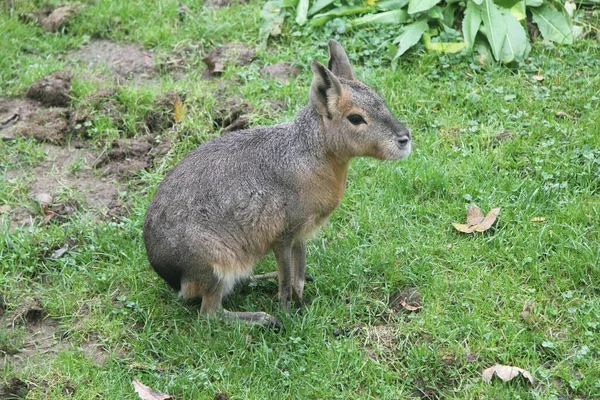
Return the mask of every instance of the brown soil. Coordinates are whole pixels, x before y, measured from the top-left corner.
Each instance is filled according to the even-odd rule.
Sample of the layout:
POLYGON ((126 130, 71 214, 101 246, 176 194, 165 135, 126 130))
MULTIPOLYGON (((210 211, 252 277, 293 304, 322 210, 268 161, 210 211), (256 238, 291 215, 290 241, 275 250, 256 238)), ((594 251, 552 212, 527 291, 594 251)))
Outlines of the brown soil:
POLYGON ((71 99, 70 95, 72 75, 63 71, 57 71, 57 72, 42 78, 34 83, 28 90, 26 93, 26 97, 37 101, 46 106, 66 107, 70 105, 71 99))
POLYGON ((152 70, 154 65, 151 52, 131 44, 127 45, 120 44, 107 40, 94 40, 82 48, 69 53, 67 59, 79 64, 83 64, 89 68, 106 67, 115 77, 119 81, 123 79, 143 79, 150 78, 152 70))
POLYGON ((114 176, 120 178, 128 177, 137 172, 152 166, 155 158, 163 155, 167 153, 170 147, 170 142, 157 142, 153 136, 147 136, 137 137, 130 139, 120 139, 113 142, 112 147, 108 152, 100 157, 94 165, 94 167, 102 172, 104 176, 114 176))
POLYGON ((61 341, 58 329, 59 323, 48 316, 36 298, 25 302, 11 312, 0 318, 0 329, 12 330, 20 327, 24 327, 26 331, 26 339, 22 346, 15 352, 0 360, 0 366, 8 362, 15 370, 19 370, 29 364, 41 361, 65 348, 66 344, 61 341))
POLYGON ((208 0, 204 2, 205 6, 213 8, 218 8, 227 7, 231 5, 238 4, 244 4, 249 2, 249 0, 208 0))
POLYGON ((15 98, 11 99, 6 99, 0 98, 0 139, 5 140, 12 140, 19 136, 30 137, 35 139, 57 143, 64 141, 66 134, 72 130, 72 114, 68 109, 60 107, 44 107, 37 100, 15 98))
POLYGON ((29 386, 24 382, 16 377, 12 377, 6 384, 0 386, 0 399, 15 399, 24 398, 29 390, 29 386))
POLYGON ((234 64, 241 66, 248 64, 256 55, 256 51, 245 46, 239 43, 232 42, 215 48, 210 54, 203 58, 204 61, 208 68, 209 75, 216 75, 222 73, 227 64, 234 64))
POLYGON ((265 77, 279 81, 285 83, 289 82, 289 80, 294 78, 298 76, 300 72, 299 68, 295 67, 288 63, 278 63, 276 64, 269 65, 261 68, 260 71, 265 77))
POLYGON ((422 299, 416 288, 412 287, 405 287, 394 294, 390 297, 390 301, 389 305, 390 309, 396 312, 402 311, 407 313, 420 311, 422 307, 422 299))
POLYGON ((22 18, 35 21, 43 28, 51 32, 55 32, 59 30, 68 23, 69 19, 76 15, 80 12, 82 5, 78 4, 66 4, 58 6, 47 4, 40 9, 30 14, 21 15, 22 18))

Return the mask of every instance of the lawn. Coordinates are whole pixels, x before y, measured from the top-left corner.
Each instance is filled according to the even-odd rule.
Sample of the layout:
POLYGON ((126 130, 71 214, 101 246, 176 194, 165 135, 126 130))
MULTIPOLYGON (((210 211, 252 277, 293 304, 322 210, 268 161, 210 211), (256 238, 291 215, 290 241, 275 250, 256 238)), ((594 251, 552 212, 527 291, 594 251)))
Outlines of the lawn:
MULTIPOLYGON (((528 61, 515 66, 502 66, 467 54, 439 55, 417 48, 403 56, 394 70, 382 50, 389 35, 366 29, 336 37, 346 48, 357 77, 380 93, 394 115, 413 131, 414 151, 406 160, 389 162, 358 158, 352 162, 344 199, 327 224, 307 246, 307 271, 315 279, 305 286, 310 304, 286 314, 278 308, 276 280, 240 283, 224 306, 233 311, 267 311, 285 323, 282 333, 200 316, 198 304, 183 304, 148 265, 141 232, 146 207, 163 176, 196 145, 232 129, 289 121, 308 102, 312 59, 327 63, 327 30, 286 31, 261 50, 259 36, 261 1, 218 7, 189 0, 183 12, 176 1, 93 1, 81 6, 63 27, 52 33, 39 25, 41 2, 21 0, 0 6, 0 368, 0 398, 55 399, 137 399, 133 379, 178 399, 403 399, 407 398, 508 399, 600 399, 600 43, 591 35, 567 47, 535 41, 528 61), (468 234, 455 231, 452 222, 464 223, 471 202, 484 212, 501 207, 496 223, 486 232, 468 234), (515 366, 530 372, 535 380, 483 381, 482 371, 496 364, 515 366), (44 93, 39 80, 59 71, 44 82, 59 93, 44 93), (219 64, 212 73, 202 60, 219 64)), ((270 255, 255 267, 257 274, 276 270, 274 258, 270 255)))

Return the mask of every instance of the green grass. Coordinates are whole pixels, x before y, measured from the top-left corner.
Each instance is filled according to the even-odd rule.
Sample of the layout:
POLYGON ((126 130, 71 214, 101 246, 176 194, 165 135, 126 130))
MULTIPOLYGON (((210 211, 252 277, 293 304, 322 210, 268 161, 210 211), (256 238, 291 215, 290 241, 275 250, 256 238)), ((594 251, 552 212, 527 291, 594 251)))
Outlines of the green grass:
MULTIPOLYGON (((91 82, 74 66, 74 107, 83 107, 93 115, 86 140, 89 146, 102 150, 113 137, 142 135, 143 117, 164 91, 173 90, 185 95, 186 116, 177 129, 163 134, 174 142, 167 157, 122 184, 121 197, 128 208, 125 217, 105 218, 83 208, 63 221, 42 225, 40 217, 24 227, 10 229, 10 216, 3 213, 0 238, 0 293, 6 308, 0 330, 0 359, 13 360, 15 351, 25 352, 31 333, 21 324, 5 328, 7 316, 34 298, 57 324, 51 335, 65 346, 17 364, 3 361, 0 387, 15 377, 28 384, 27 399, 136 399, 132 379, 184 399, 211 399, 223 391, 232 399, 251 398, 368 398, 547 399, 600 397, 600 98, 599 43, 586 39, 570 47, 549 47, 535 42, 530 60, 516 69, 493 65, 481 66, 467 56, 442 57, 419 51, 410 53, 393 72, 380 53, 364 55, 371 33, 340 37, 356 66, 356 75, 382 93, 393 113, 414 131, 415 152, 403 162, 353 161, 345 197, 328 224, 308 246, 308 272, 316 279, 305 288, 311 305, 287 314, 277 309, 275 281, 241 285, 224 303, 229 309, 270 311, 287 327, 282 334, 200 317, 197 307, 183 305, 148 265, 140 232, 146 207, 163 175, 193 147, 217 134, 210 115, 219 100, 213 94, 222 82, 229 94, 238 94, 254 105, 252 124, 272 124, 288 120, 307 102, 311 60, 326 61, 326 38, 316 33, 286 34, 244 67, 228 66, 222 78, 203 80, 202 49, 236 40, 257 48, 259 1, 218 10, 204 8, 199 0, 185 2, 195 15, 178 18, 176 1, 94 1, 62 31, 52 35, 18 18, 19 9, 0 14, 0 96, 22 96, 30 84, 48 73, 68 67, 63 55, 98 37, 153 48, 154 59, 165 59, 179 47, 193 46, 178 81, 165 69, 148 85, 91 82), (484 210, 502 207, 497 223, 486 233, 467 235, 456 232, 450 222, 462 222, 472 200, 484 210), (537 380, 533 386, 523 381, 484 383, 480 372, 495 363, 518 366, 531 372, 537 380), (420 313, 392 312, 389 297, 406 286, 416 287, 423 299, 420 313), (299 77, 286 84, 268 80, 259 73, 260 65, 288 61, 303 70, 299 77), (113 121, 92 101, 94 93, 112 85, 121 120, 113 121), (101 346, 105 361, 98 363, 85 354, 86 342, 101 346), (526 300, 536 301, 532 324, 525 323, 519 315, 526 300), (286 101, 285 109, 276 113, 266 107, 269 100, 286 101), (66 243, 72 243, 66 255, 54 260, 50 255, 66 243)), ((0 204, 40 210, 29 194, 26 178, 12 178, 11 171, 22 170, 29 174, 44 158, 42 143, 21 139, 0 143, 0 204)), ((276 269, 271 255, 257 266, 258 273, 276 269)), ((19 7, 33 9, 38 2, 24 2, 19 7)))

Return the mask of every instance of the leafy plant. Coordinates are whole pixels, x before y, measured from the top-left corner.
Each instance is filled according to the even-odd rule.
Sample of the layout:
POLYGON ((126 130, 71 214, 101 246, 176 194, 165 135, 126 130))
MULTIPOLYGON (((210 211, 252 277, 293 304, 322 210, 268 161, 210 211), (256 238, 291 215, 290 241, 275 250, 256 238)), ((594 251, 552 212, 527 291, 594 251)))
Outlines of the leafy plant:
POLYGON ((275 0, 266 2, 261 13, 263 20, 261 35, 264 44, 269 37, 280 34, 286 16, 292 16, 296 25, 316 29, 327 24, 339 24, 344 28, 336 30, 341 33, 347 30, 372 29, 377 27, 396 28, 398 33, 389 45, 391 57, 394 61, 422 40, 427 50, 448 53, 457 53, 466 48, 505 63, 524 60, 531 50, 527 25, 528 20, 536 25, 544 39, 561 44, 573 44, 574 37, 571 17, 561 2, 556 0, 381 0, 356 1, 352 0, 275 0))

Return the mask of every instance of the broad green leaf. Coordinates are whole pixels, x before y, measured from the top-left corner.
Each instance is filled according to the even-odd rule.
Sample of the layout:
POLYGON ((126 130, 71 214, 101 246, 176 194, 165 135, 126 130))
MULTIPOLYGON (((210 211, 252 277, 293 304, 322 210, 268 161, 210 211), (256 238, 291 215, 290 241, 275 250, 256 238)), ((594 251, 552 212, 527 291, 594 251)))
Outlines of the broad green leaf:
POLYGON ((409 2, 408 9, 408 13, 411 14, 415 14, 419 12, 423 12, 428 10, 430 9, 440 2, 442 0, 410 0, 409 2))
POLYGON ((308 11, 309 16, 314 14, 320 11, 334 2, 334 0, 317 0, 308 11))
POLYGON ((558 10, 549 4, 543 4, 542 6, 531 9, 533 21, 538 27, 544 39, 556 42, 560 44, 573 44, 572 22, 562 6, 560 6, 562 10, 558 10))
POLYGON ((409 2, 409 0, 383 0, 385 1, 380 1, 376 3, 376 7, 380 9, 387 10, 392 10, 404 8, 409 2))
POLYGON ((507 27, 501 12, 496 4, 491 0, 484 0, 482 4, 479 7, 481 14, 483 25, 481 30, 487 37, 495 59, 500 61, 501 57, 501 52, 506 33, 507 27))
POLYGON ((529 53, 530 47, 526 31, 516 18, 508 12, 503 12, 503 16, 507 27, 506 35, 502 49, 501 61, 504 63, 509 63, 515 61, 521 61, 525 59, 529 53))
POLYGON ((433 6, 427 13, 429 18, 432 19, 438 19, 443 21, 444 17, 442 10, 439 6, 433 6))
POLYGON ((455 53, 459 52, 468 46, 468 42, 431 42, 431 36, 426 33, 423 36, 426 50, 428 50, 446 53, 455 53))
POLYGON ((393 43, 398 45, 398 49, 393 59, 394 60, 398 58, 419 41, 422 36, 429 28, 427 21, 428 20, 422 19, 411 24, 404 26, 402 30, 400 35, 395 39, 394 39, 393 43))
POLYGON ((298 4, 297 9, 296 23, 301 26, 305 24, 307 20, 307 15, 309 3, 309 0, 299 0, 298 4))
POLYGON ((465 10, 463 20, 462 26, 463 36, 465 40, 468 44, 469 48, 473 48, 476 36, 482 21, 481 16, 481 11, 474 2, 469 1, 465 10))
POLYGON ((455 16, 456 12, 459 7, 458 4, 448 4, 447 6, 443 8, 443 19, 445 24, 449 26, 454 26, 455 22, 455 16))
POLYGON ((390 24, 402 24, 408 21, 410 18, 409 14, 404 10, 398 9, 394 10, 382 12, 375 14, 371 14, 355 19, 349 24, 353 27, 357 27, 366 25, 377 24, 383 25, 390 24))
POLYGON ((359 6, 342 6, 329 11, 325 13, 315 15, 309 24, 312 26, 320 26, 324 24, 329 20, 336 17, 351 15, 357 14, 364 13, 371 10, 371 7, 359 6))
POLYGON ((526 13, 526 6, 524 1, 521 1, 517 3, 510 9, 511 14, 520 22, 525 21, 527 16, 526 13))
POLYGON ((543 4, 543 0, 525 0, 526 6, 531 7, 538 7, 542 5, 543 4))
POLYGON ((493 54, 491 52, 489 43, 481 36, 475 38, 474 49, 479 55, 479 62, 484 61, 482 64, 486 63, 489 59, 490 62, 493 58, 493 54))
POLYGON ((267 41, 270 36, 278 36, 281 32, 281 27, 285 18, 285 14, 284 5, 287 4, 280 0, 266 2, 261 10, 260 14, 262 22, 259 31, 259 36, 261 40, 261 46, 262 48, 266 47, 267 41))
POLYGON ((494 4, 495 3, 499 6, 505 8, 510 8, 520 1, 521 0, 494 0, 494 4))

